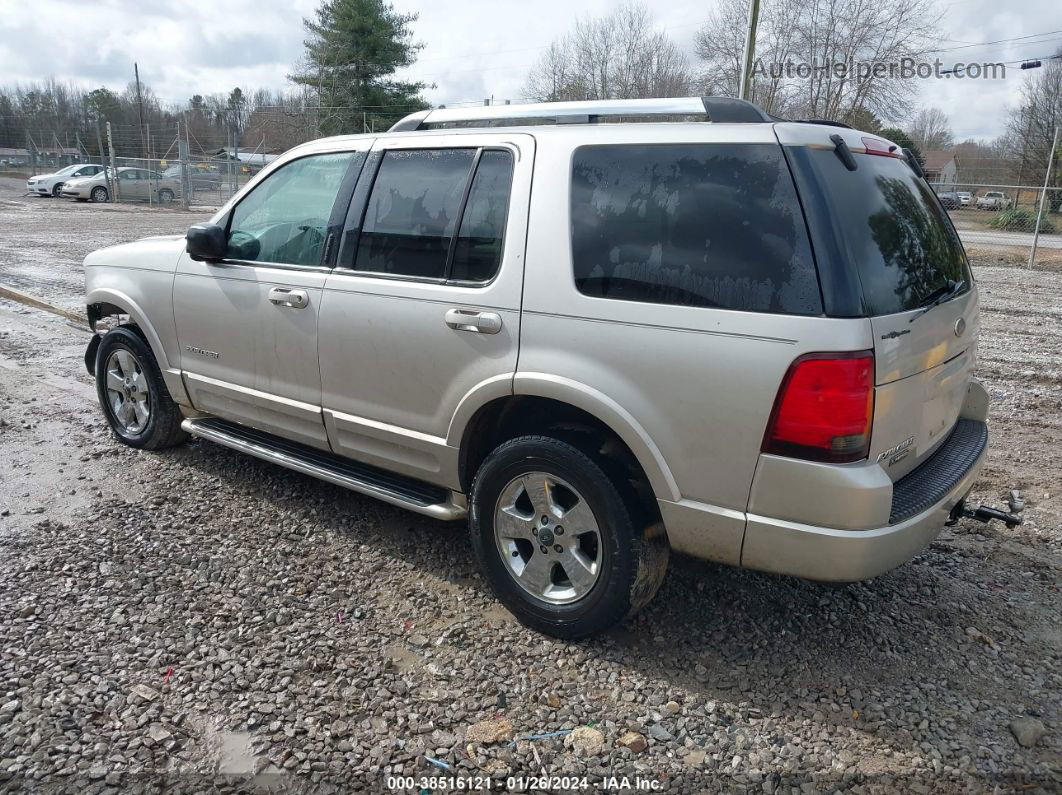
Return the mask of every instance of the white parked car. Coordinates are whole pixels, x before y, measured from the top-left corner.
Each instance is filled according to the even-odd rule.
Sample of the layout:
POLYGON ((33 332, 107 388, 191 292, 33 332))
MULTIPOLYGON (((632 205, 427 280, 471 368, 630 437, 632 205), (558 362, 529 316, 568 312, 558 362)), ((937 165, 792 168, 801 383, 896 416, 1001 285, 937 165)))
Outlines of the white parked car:
POLYGON ((969 206, 973 201, 972 193, 964 191, 958 191, 956 194, 959 200, 960 205, 964 207, 969 206))
POLYGON ((45 196, 60 196, 63 185, 70 179, 93 176, 103 171, 103 166, 99 164, 73 164, 51 174, 33 176, 27 180, 27 192, 45 196))

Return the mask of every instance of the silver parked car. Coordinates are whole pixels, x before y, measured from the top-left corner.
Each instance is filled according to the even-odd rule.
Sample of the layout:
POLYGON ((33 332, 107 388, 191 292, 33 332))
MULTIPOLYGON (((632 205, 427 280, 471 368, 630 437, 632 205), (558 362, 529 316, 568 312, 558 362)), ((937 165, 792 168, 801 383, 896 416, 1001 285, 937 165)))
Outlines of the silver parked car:
POLYGON ((92 176, 71 179, 65 183, 60 195, 82 201, 105 202, 110 200, 112 187, 117 184, 118 197, 122 201, 152 201, 164 204, 172 202, 181 195, 181 184, 179 179, 173 179, 151 170, 133 167, 120 167, 113 169, 107 168, 92 176))
POLYGON ((671 549, 708 560, 818 580, 849 581, 873 577, 908 561, 958 515, 986 457, 988 396, 972 376, 979 325, 978 296, 960 240, 929 186, 891 142, 838 125, 781 122, 737 99, 694 98, 429 110, 405 118, 388 133, 328 138, 297 147, 264 169, 211 219, 180 237, 158 237, 94 252, 85 259, 88 316, 97 333, 85 356, 107 419, 120 442, 155 450, 198 436, 431 517, 469 520, 472 549, 497 596, 526 624, 559 637, 578 637, 605 630, 647 602, 659 588, 671 549))

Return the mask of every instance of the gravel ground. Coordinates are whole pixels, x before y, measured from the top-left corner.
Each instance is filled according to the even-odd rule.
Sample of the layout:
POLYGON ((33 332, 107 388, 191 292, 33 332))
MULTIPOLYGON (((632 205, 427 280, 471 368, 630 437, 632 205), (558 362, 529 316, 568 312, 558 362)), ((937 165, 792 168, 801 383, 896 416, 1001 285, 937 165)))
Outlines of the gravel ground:
POLYGON ((178 209, 147 208, 131 204, 88 204, 66 199, 23 195, 25 180, 0 177, 0 231, 0 278, 0 282, 68 308, 83 310, 84 279, 81 264, 87 254, 100 247, 132 241, 148 235, 183 234, 191 224, 207 220, 212 213, 208 210, 190 212, 178 209))
MULTIPOLYGON (((446 782, 420 782, 421 775, 491 775, 502 790, 507 776, 582 775, 595 791, 605 776, 627 776, 670 792, 1056 792, 1062 790, 1062 339, 1062 274, 978 267, 984 312, 980 373, 992 396, 992 453, 973 498, 1001 504, 1008 488, 1020 488, 1027 502, 1025 525, 1013 531, 969 522, 948 529, 916 560, 874 581, 837 588, 676 558, 660 595, 639 617, 603 638, 572 644, 529 633, 496 604, 476 572, 463 526, 437 523, 201 441, 160 454, 136 452, 111 440, 80 360, 87 335, 62 320, 0 300, 0 560, 0 790, 123 791, 447 791, 446 782), (388 775, 414 776, 413 786, 389 786, 388 775)), ((19 234, 0 239, 0 280, 75 307, 80 278, 68 263, 92 247, 187 226, 191 214, 25 201, 0 193, 0 226, 17 217, 19 234)), ((517 781, 525 791, 584 791, 517 781)))

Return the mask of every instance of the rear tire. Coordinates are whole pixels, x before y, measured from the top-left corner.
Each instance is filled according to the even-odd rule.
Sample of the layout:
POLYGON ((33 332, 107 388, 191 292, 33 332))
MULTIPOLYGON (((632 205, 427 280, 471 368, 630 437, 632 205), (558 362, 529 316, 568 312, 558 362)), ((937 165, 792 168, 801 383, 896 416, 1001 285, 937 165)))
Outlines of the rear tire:
POLYGON ((475 476, 470 498, 470 529, 473 548, 486 578, 499 600, 525 625, 540 632, 564 639, 576 639, 606 631, 648 603, 662 584, 670 551, 660 522, 648 523, 632 496, 625 497, 597 462, 570 444, 547 436, 523 436, 502 444, 487 457, 475 476))
POLYGON ((97 351, 95 370, 98 397, 108 423, 118 440, 131 447, 150 450, 165 449, 185 442, 189 437, 181 428, 182 415, 178 406, 171 398, 154 355, 143 339, 130 326, 119 326, 104 335, 97 351))

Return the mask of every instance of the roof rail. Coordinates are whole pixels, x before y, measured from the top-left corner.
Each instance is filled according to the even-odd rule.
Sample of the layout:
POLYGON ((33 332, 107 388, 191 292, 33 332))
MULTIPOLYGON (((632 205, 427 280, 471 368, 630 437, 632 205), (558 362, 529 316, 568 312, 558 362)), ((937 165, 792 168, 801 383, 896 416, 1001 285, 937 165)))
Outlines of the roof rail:
POLYGON ((686 97, 649 99, 603 100, 497 105, 468 108, 443 108, 417 112, 406 116, 389 129, 393 132, 444 128, 518 126, 534 124, 593 124, 610 117, 632 117, 649 119, 668 116, 697 117, 717 123, 763 123, 777 120, 746 100, 724 97, 686 97))

